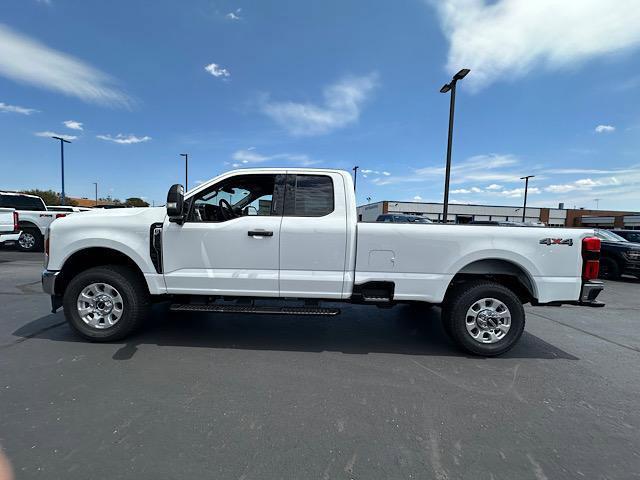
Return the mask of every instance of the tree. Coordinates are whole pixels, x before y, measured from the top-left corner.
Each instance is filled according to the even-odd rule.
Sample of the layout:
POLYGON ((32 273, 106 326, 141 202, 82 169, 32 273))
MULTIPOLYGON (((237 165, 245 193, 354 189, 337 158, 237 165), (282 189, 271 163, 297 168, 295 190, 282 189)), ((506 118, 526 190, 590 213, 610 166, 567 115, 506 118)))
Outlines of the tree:
POLYGON ((132 198, 127 198, 125 201, 125 205, 133 207, 148 207, 150 204, 146 202, 140 198, 136 197, 130 197, 132 198))
MULTIPOLYGON (((61 205, 61 196, 59 193, 52 190, 46 190, 32 189, 30 190, 25 190, 21 192, 26 194, 38 196, 43 200, 46 205, 53 206, 61 205)), ((67 197, 65 197, 65 204, 69 206, 77 206, 77 201, 74 200, 67 197)))

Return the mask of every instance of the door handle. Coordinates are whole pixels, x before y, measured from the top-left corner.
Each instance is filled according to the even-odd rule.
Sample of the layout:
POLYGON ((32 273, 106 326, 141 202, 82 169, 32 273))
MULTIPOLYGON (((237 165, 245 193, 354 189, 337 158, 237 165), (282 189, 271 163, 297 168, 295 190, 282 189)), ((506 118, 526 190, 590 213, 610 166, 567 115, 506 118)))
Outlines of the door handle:
POLYGON ((258 230, 251 230, 249 231, 248 232, 248 236, 257 237, 270 237, 274 236, 272 231, 258 230))

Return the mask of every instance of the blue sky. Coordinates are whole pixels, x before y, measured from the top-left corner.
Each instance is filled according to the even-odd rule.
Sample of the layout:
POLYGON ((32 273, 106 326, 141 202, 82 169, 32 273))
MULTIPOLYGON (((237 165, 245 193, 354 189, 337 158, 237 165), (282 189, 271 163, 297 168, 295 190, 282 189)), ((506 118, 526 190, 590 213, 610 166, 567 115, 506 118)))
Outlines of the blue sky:
POLYGON ((66 190, 68 195, 93 197, 93 182, 99 182, 100 196, 138 196, 163 204, 169 185, 184 181, 182 152, 190 153, 190 184, 208 179, 235 166, 312 166, 350 169, 359 164, 358 199, 441 201, 449 98, 438 90, 460 67, 473 70, 458 87, 451 201, 463 203, 521 204, 523 175, 537 175, 530 183, 530 204, 541 206, 565 205, 603 208, 640 210, 640 6, 633 0, 619 0, 613 10, 609 1, 440 0, 369 1, 156 1, 4 0, 0 5, 0 189, 60 188, 59 148, 48 136, 51 132, 76 137, 66 151, 66 190))

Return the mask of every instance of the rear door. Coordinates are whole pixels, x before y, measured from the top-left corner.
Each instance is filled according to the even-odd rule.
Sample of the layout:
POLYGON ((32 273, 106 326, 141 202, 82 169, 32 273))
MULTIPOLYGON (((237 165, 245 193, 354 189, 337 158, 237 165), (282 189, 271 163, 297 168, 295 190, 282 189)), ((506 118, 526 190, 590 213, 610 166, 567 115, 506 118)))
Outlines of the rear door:
POLYGON ((347 221, 344 180, 338 173, 303 173, 287 172, 284 205, 284 213, 280 234, 280 296, 285 297, 318 298, 341 298, 344 284, 347 237, 347 221))

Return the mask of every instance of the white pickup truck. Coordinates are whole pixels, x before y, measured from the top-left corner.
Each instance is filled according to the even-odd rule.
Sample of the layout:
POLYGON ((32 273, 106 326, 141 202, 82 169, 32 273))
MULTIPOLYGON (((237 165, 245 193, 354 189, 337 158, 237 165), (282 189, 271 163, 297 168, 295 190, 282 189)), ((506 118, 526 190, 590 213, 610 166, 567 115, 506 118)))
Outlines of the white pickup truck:
POLYGON ((6 208, 0 207, 0 246, 5 244, 17 242, 20 236, 19 223, 19 214, 12 208, 6 208))
POLYGON ((444 328, 457 345, 474 354, 492 356, 508 351, 519 339, 525 326, 524 303, 602 306, 596 299, 603 287, 597 279, 600 242, 589 229, 574 229, 395 223, 358 223, 352 178, 343 170, 268 168, 230 171, 183 194, 180 184, 170 188, 166 208, 133 208, 71 215, 52 224, 45 240, 46 269, 42 279, 44 291, 50 294, 54 313, 61 305, 72 328, 91 341, 121 340, 142 322, 153 300, 169 300, 174 311, 333 315, 339 313, 333 302, 346 302, 386 306, 402 303, 441 305, 444 328), (264 303, 264 297, 280 300, 264 303))
POLYGON ((38 196, 15 192, 8 192, 0 191, 0 207, 11 208, 15 209, 18 213, 19 217, 19 227, 22 232, 17 243, 19 249, 25 251, 41 251, 43 247, 43 242, 45 233, 50 224, 57 218, 65 217, 66 213, 49 212, 42 199, 38 196))

